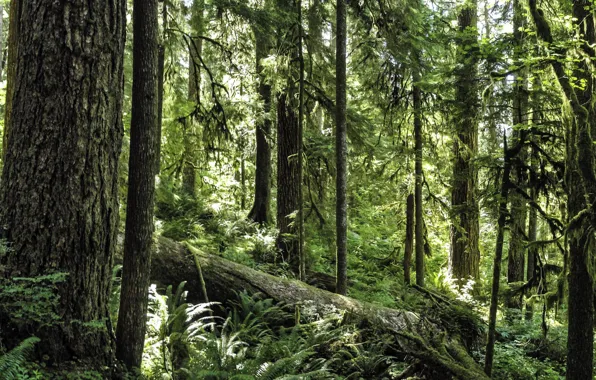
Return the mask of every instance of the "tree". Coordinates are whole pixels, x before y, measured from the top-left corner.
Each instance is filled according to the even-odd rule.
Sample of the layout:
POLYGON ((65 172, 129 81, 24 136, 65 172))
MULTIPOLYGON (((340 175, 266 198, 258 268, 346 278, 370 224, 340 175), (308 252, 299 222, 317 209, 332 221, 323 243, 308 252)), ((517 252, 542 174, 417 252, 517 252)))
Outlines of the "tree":
POLYGON ((293 22, 288 23, 286 19, 280 26, 284 29, 277 32, 281 34, 291 30, 286 39, 281 40, 278 48, 283 54, 291 57, 288 69, 288 79, 284 86, 277 95, 277 218, 277 225, 279 230, 278 247, 281 251, 283 260, 289 263, 292 269, 296 274, 300 275, 302 271, 300 267, 302 237, 301 224, 301 188, 302 184, 301 151, 302 141, 300 121, 300 101, 296 102, 295 98, 299 91, 295 82, 303 82, 298 78, 302 76, 294 63, 298 61, 301 69, 299 46, 300 33, 295 33, 295 20, 300 19, 296 4, 300 4, 300 1, 280 0, 278 6, 279 11, 293 22))
POLYGON ((336 188, 336 228, 337 248, 336 263, 337 267, 336 272, 337 281, 336 292, 343 295, 347 294, 347 227, 348 223, 347 204, 347 158, 348 154, 347 135, 347 100, 346 91, 347 37, 347 27, 346 4, 344 0, 337 0, 336 27, 336 75, 336 165, 337 169, 336 188))
POLYGON ((424 230, 422 198, 422 109, 421 90, 418 83, 419 79, 419 72, 415 69, 413 77, 413 96, 414 118, 415 159, 415 246, 416 268, 416 285, 424 287, 425 268, 424 259, 424 230))
POLYGON ((257 223, 262 224, 267 224, 271 222, 270 208, 271 188, 271 147, 270 143, 271 137, 271 121, 270 117, 271 105, 271 85, 267 83, 267 79, 264 74, 262 60, 267 57, 270 44, 269 28, 261 25, 256 25, 254 28, 255 46, 256 70, 258 77, 258 89, 259 99, 263 104, 263 116, 257 119, 256 128, 256 168, 255 179, 254 202, 248 218, 257 223))
POLYGON ((414 216, 415 210, 414 199, 414 195, 410 194, 407 198, 406 211, 406 235, 404 247, 404 257, 403 261, 404 273, 404 280, 405 284, 410 285, 411 283, 411 264, 414 239, 414 216))
POLYGON ((449 259, 449 270, 451 278, 459 281, 471 279, 477 280, 479 276, 479 267, 480 255, 478 246, 479 232, 479 215, 476 188, 478 174, 473 160, 478 150, 478 95, 476 83, 477 62, 476 53, 478 45, 477 36, 477 5, 476 0, 466 0, 460 9, 458 17, 458 25, 459 31, 457 43, 456 94, 456 107, 454 123, 455 129, 455 135, 453 141, 453 182, 451 198, 453 218, 451 230, 451 249, 449 259))
POLYGON ((124 243, 124 253, 119 318, 116 333, 117 342, 116 356, 129 367, 140 367, 141 363, 145 337, 151 251, 153 246, 155 181, 159 159, 160 146, 158 125, 158 53, 159 49, 158 36, 158 0, 134 0, 133 11, 133 89, 127 209, 124 243))
MULTIPOLYGON (((190 24, 192 37, 189 40, 189 59, 190 63, 189 68, 188 95, 188 100, 197 104, 201 104, 201 69, 200 58, 203 52, 203 41, 202 37, 204 30, 204 0, 193 0, 191 8, 190 24)), ((195 141, 192 124, 190 127, 185 124, 184 155, 184 160, 182 177, 182 186, 186 194, 193 198, 196 198, 196 165, 197 165, 195 141)))
MULTIPOLYGON (((590 269, 591 265, 590 260, 594 252, 593 237, 593 227, 596 217, 594 210, 589 204, 595 203, 596 176, 594 166, 594 145, 591 137, 596 113, 593 103, 593 90, 592 81, 593 69, 591 61, 596 55, 593 47, 596 40, 596 34, 590 2, 586 0, 573 0, 573 27, 581 38, 578 48, 583 55, 572 68, 572 77, 583 82, 584 86, 574 86, 562 61, 553 59, 550 63, 573 114, 573 119, 566 128, 566 151, 565 188, 568 197, 567 208, 568 213, 569 259, 569 268, 568 283, 569 289, 568 312, 567 369, 566 378, 575 380, 592 378, 593 370, 592 364, 593 360, 594 283, 590 269)), ((565 57, 568 53, 564 47, 553 46, 554 40, 550 25, 542 10, 537 7, 536 0, 529 0, 529 7, 539 37, 560 57, 565 57)))
POLYGON ((56 290, 59 300, 55 306, 60 323, 52 324, 47 321, 31 321, 17 332, 4 324, 0 329, 4 338, 9 342, 33 331, 42 339, 37 348, 39 355, 47 355, 53 363, 76 359, 98 368, 110 365, 112 356, 108 307, 113 256, 117 240, 118 198, 117 170, 122 138, 123 59, 125 35, 126 1, 116 0, 108 3, 99 0, 71 3, 44 0, 35 2, 12 1, 19 6, 14 39, 16 70, 13 79, 12 105, 0 194, 0 219, 12 248, 2 259, 7 278, 65 274, 65 279, 57 284, 56 290))
MULTIPOLYGON (((524 278, 525 250, 526 241, 527 202, 521 194, 514 191, 511 195, 511 224, 508 256, 507 279, 508 283, 517 282, 522 282, 524 278)), ((517 143, 528 120, 528 94, 527 69, 523 68, 514 74, 513 114, 512 123, 514 127, 512 142, 517 143)), ((514 60, 520 61, 525 46, 524 42, 525 14, 520 0, 514 0, 513 7, 514 60)), ((527 157, 526 150, 523 146, 518 158, 511 169, 516 177, 514 183, 525 191, 527 179, 527 170, 524 162, 527 157)), ((508 300, 509 307, 521 307, 521 299, 519 297, 508 300)))
POLYGON ((17 0, 11 0, 10 4, 8 36, 7 45, 7 52, 8 50, 6 67, 7 79, 7 88, 5 105, 4 122, 3 154, 6 154, 8 141, 8 135, 10 130, 13 99, 13 94, 15 86, 16 76, 17 44, 17 39, 19 32, 20 23, 18 22, 19 16, 19 7, 20 2, 17 0))

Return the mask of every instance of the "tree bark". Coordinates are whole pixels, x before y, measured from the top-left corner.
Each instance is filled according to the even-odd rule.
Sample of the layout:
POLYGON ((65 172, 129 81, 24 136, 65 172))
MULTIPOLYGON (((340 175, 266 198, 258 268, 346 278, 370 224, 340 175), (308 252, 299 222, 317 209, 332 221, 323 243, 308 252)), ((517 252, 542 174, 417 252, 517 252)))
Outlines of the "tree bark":
POLYGON ((347 162, 348 154, 347 131, 347 93, 346 82, 347 60, 347 28, 346 5, 345 0, 337 0, 336 29, 336 140, 336 235, 337 242, 336 261, 336 275, 337 281, 336 292, 343 295, 347 294, 347 228, 348 224, 347 205, 347 162))
POLYGON ((65 2, 41 0, 36 2, 13 1, 12 55, 10 75, 13 90, 12 105, 0 194, 0 219, 12 248, 2 259, 5 278, 20 277, 34 277, 56 273, 68 273, 66 280, 58 284, 56 290, 60 298, 55 311, 60 317, 60 324, 32 323, 18 331, 6 326, 0 326, 5 342, 13 342, 33 332, 42 339, 36 348, 39 355, 47 355, 52 363, 76 359, 98 368, 111 365, 112 356, 108 304, 110 293, 112 261, 117 235, 118 211, 118 162, 122 139, 123 62, 126 15, 126 1, 114 0, 107 7, 105 1, 65 2))
POLYGON ((313 287, 299 281, 279 278, 224 259, 220 257, 206 254, 161 237, 158 241, 158 247, 152 261, 151 279, 161 288, 187 280, 185 288, 188 292, 189 302, 199 302, 202 298, 202 286, 197 271, 196 258, 199 262, 211 301, 226 302, 237 299, 237 292, 244 290, 253 294, 259 293, 293 308, 298 307, 322 315, 337 311, 347 311, 354 322, 362 321, 395 337, 397 345, 405 352, 421 359, 428 365, 436 367, 460 379, 487 379, 482 370, 468 355, 464 348, 458 342, 458 338, 446 335, 439 326, 425 321, 414 313, 404 310, 391 309, 374 305, 313 287), (445 339, 428 340, 428 336, 441 336, 445 339))
POLYGON ((414 236, 414 195, 410 194, 407 198, 406 213, 406 233, 404 253, 404 259, 403 263, 404 271, 404 281, 406 285, 411 285, 411 263, 413 250, 414 236))
POLYGON ((421 91, 418 86, 419 76, 418 69, 415 69, 413 77, 414 84, 413 91, 414 123, 415 153, 415 246, 416 268, 416 284, 421 287, 424 287, 425 281, 424 239, 424 233, 422 187, 422 123, 422 106, 421 91))
POLYGON ((13 98, 16 80, 17 48, 18 50, 17 40, 19 32, 20 20, 20 13, 19 9, 21 0, 11 0, 10 4, 9 19, 9 26, 7 44, 7 66, 6 64, 7 81, 5 107, 3 138, 3 158, 6 154, 9 134, 11 123, 11 118, 13 106, 13 98))
POLYGON ((146 326, 150 264, 153 246, 155 183, 157 164, 159 159, 158 102, 158 0, 134 0, 133 11, 133 78, 128 191, 120 304, 118 323, 116 333, 117 340, 116 355, 129 368, 140 367, 142 359, 146 326))
POLYGON ((269 38, 266 32, 259 30, 260 26, 255 26, 254 31, 255 39, 256 71, 259 78, 258 91, 259 95, 259 99, 263 104, 263 116, 256 117, 256 163, 255 184, 254 203, 251 210, 248 215, 249 219, 262 225, 271 223, 270 205, 271 195, 271 147, 270 143, 271 135, 271 85, 268 83, 263 71, 262 60, 267 57, 270 45, 269 38))
POLYGON ((299 268, 298 226, 295 221, 299 206, 298 202, 299 198, 300 179, 298 164, 299 139, 298 126, 298 120, 286 93, 281 93, 278 98, 277 111, 278 156, 277 169, 277 223, 279 234, 277 245, 281 252, 283 260, 289 263, 294 272, 298 274, 299 268))
MULTIPOLYGON (((525 250, 526 241, 527 201, 519 194, 514 192, 511 196, 511 222, 509 246, 507 279, 508 283, 517 282, 522 282, 524 278, 525 250)), ((523 69, 515 74, 513 108, 513 116, 512 121, 514 126, 520 126, 528 122, 528 99, 527 70, 523 69)), ((524 37, 525 17, 523 8, 520 0, 514 0, 514 11, 513 19, 514 29, 514 60, 520 60, 524 50, 524 37)), ((526 149, 522 148, 517 161, 513 165, 513 171, 516 185, 524 190, 527 183, 527 173, 524 163, 526 156, 526 149)), ((515 297, 506 301, 510 308, 522 308, 521 297, 515 297)), ((520 135, 519 130, 514 129, 512 142, 516 143, 520 135)))
POLYGON ((451 233, 451 248, 449 260, 449 269, 450 277, 456 280, 459 285, 463 285, 470 279, 477 281, 479 277, 479 267, 480 255, 478 246, 479 234, 479 215, 476 186, 478 173, 473 161, 478 151, 478 93, 476 84, 477 61, 475 45, 477 47, 477 7, 476 0, 468 0, 462 7, 458 16, 459 33, 457 59, 459 63, 456 72, 456 97, 457 107, 455 115, 455 134, 453 150, 452 222, 451 233))

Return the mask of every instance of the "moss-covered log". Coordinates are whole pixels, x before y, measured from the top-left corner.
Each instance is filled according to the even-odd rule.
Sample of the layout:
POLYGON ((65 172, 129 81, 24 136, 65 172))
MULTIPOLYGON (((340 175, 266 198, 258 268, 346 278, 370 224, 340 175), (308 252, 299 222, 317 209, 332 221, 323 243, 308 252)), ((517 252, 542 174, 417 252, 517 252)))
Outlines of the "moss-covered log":
POLYGON ((157 245, 157 249, 152 258, 151 280, 158 285, 176 285, 185 280, 190 301, 199 301, 204 299, 201 278, 196 264, 200 266, 210 301, 226 302, 237 298, 236 292, 244 290, 250 293, 260 293, 267 297, 291 306, 299 305, 322 315, 335 311, 348 313, 351 319, 365 321, 374 328, 393 335, 399 350, 407 354, 421 359, 425 364, 450 373, 456 378, 467 379, 487 379, 480 367, 476 365, 461 345, 458 337, 449 336, 438 327, 410 311, 385 308, 319 289, 296 280, 284 279, 270 275, 216 256, 203 253, 191 247, 160 237, 157 245))

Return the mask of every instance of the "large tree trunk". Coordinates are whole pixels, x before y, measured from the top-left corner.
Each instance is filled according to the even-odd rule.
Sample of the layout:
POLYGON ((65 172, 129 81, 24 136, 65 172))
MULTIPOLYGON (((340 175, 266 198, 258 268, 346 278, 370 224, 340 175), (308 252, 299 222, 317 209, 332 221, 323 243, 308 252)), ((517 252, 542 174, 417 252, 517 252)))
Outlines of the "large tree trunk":
POLYGON ((97 367, 109 366, 112 355, 109 324, 106 328, 96 327, 109 319, 108 307, 113 256, 117 235, 118 211, 118 162, 122 138, 123 61, 126 15, 126 0, 113 0, 108 7, 105 1, 63 2, 50 0, 12 2, 20 7, 15 45, 16 51, 16 75, 8 74, 14 80, 12 114, 9 119, 9 129, 0 195, 0 218, 12 248, 2 259, 5 277, 33 277, 55 273, 68 273, 67 278, 56 286, 60 298, 56 308, 61 323, 48 326, 47 321, 32 321, 18 332, 5 325, 0 327, 5 342, 13 342, 33 332, 42 339, 37 348, 40 355, 47 355, 51 361, 66 361, 75 357, 97 367))
POLYGON ((121 292, 118 322, 116 333, 117 340, 116 355, 129 368, 140 368, 145 338, 151 251, 153 247, 155 183, 159 159, 158 100, 158 56, 159 52, 158 35, 158 0, 134 0, 133 11, 133 77, 128 190, 121 292))
MULTIPOLYGON (((507 279, 508 283, 517 282, 522 282, 524 278, 525 250, 526 240, 527 202, 521 195, 516 192, 511 194, 511 224, 508 256, 507 279)), ((523 69, 514 75, 513 124, 515 126, 519 126, 528 122, 528 99, 527 70, 523 69)), ((514 28, 514 56, 517 60, 523 52, 524 45, 523 41, 524 35, 523 29, 525 25, 525 14, 520 0, 515 0, 513 20, 514 28)), ((524 190, 527 183, 527 171, 525 167, 526 149, 522 148, 518 160, 513 165, 513 169, 515 184, 524 190)), ((521 297, 515 297, 507 300, 508 307, 521 308, 521 297)), ((516 144, 522 132, 514 129, 512 141, 516 144)))
POLYGON ((323 316, 336 311, 347 311, 353 320, 367 322, 379 330, 393 335, 399 348, 405 352, 419 358, 429 365, 443 370, 447 379, 452 375, 462 379, 487 379, 480 368, 467 354, 465 350, 458 342, 458 338, 440 333, 440 328, 409 311, 392 309, 377 306, 313 287, 299 281, 279 278, 224 259, 220 257, 206 254, 162 237, 158 239, 158 248, 153 256, 151 278, 161 288, 187 281, 185 288, 191 302, 202 301, 202 286, 197 267, 197 262, 201 269, 210 301, 226 302, 237 299, 237 292, 244 290, 250 293, 259 293, 291 307, 301 307, 323 316), (446 338, 432 340, 429 335, 446 338))
POLYGON ((460 33, 458 43, 458 68, 456 72, 456 96, 457 108, 454 121, 456 133, 454 139, 453 152, 454 156, 453 169, 451 246, 449 261, 449 269, 450 277, 458 281, 461 286, 469 279, 478 280, 480 256, 478 245, 479 235, 479 213, 476 192, 477 177, 478 173, 473 161, 478 151, 478 93, 476 84, 477 60, 475 50, 468 47, 477 45, 477 22, 477 7, 476 0, 471 0, 462 6, 458 19, 460 33))
POLYGON ((343 295, 347 294, 347 229, 348 223, 347 200, 347 164, 348 154, 347 131, 346 69, 347 61, 347 30, 346 3, 342 0, 337 0, 336 26, 337 30, 336 36, 336 171, 336 249, 336 273, 337 281, 336 292, 343 295))
POLYGON ((299 205, 299 195, 300 179, 298 161, 299 142, 298 120, 286 93, 282 93, 278 98, 277 117, 278 152, 277 175, 277 224, 279 231, 278 245, 284 261, 289 263, 294 272, 299 273, 299 243, 298 239, 299 229, 295 220, 299 205))
POLYGON ((271 147, 270 143, 271 135, 271 94, 272 90, 263 72, 262 60, 267 57, 270 44, 269 37, 256 26, 254 30, 256 44, 255 48, 256 56, 256 71, 259 78, 258 90, 260 101, 263 102, 263 115, 257 117, 256 130, 256 165, 254 199, 254 203, 249 213, 248 218, 255 222, 263 225, 271 222, 270 208, 271 192, 271 147))

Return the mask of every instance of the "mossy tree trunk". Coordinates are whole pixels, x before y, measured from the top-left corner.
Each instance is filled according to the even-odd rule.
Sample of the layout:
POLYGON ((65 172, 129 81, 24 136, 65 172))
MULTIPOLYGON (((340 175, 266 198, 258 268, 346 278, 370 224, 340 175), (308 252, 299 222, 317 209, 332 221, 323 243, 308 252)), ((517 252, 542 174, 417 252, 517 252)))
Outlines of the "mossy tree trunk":
POLYGON ((454 123, 455 131, 453 150, 453 184, 451 198, 452 210, 451 249, 449 259, 449 269, 450 277, 456 280, 461 285, 469 279, 478 280, 480 256, 478 244, 479 238, 479 214, 477 196, 477 179, 478 175, 474 160, 478 150, 478 92, 476 83, 478 34, 477 29, 477 5, 476 0, 466 0, 460 9, 458 17, 459 34, 457 44, 457 55, 458 67, 455 72, 456 78, 456 107, 454 123))
POLYGON ((19 339, 34 333, 42 339, 36 351, 56 362, 69 360, 75 357, 96 367, 110 366, 112 355, 108 306, 113 255, 117 238, 118 208, 118 163, 122 139, 123 62, 126 15, 126 0, 63 2, 50 0, 28 1, 13 1, 13 58, 11 68, 12 105, 0 194, 0 218, 12 248, 2 259, 6 277, 33 277, 55 273, 68 273, 66 280, 58 285, 57 292, 60 298, 55 311, 60 317, 60 324, 32 323, 17 331, 1 325, 2 338, 19 339))

